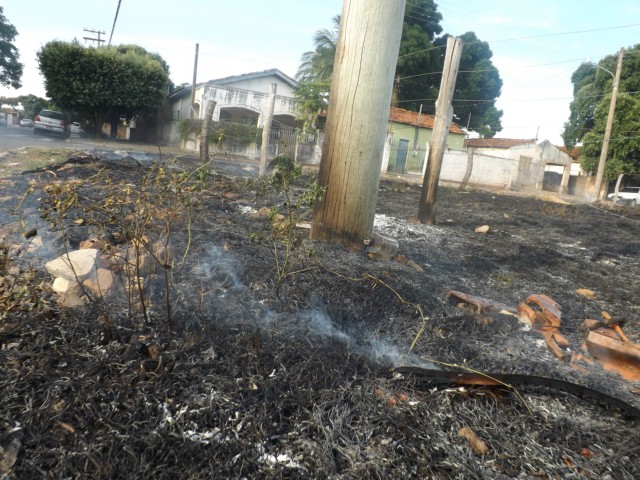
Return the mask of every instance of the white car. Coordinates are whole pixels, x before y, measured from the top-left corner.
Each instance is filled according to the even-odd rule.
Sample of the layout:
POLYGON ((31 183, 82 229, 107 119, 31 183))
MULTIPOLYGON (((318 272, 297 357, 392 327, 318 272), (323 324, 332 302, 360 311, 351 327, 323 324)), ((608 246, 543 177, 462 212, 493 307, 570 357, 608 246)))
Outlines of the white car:
POLYGON ((82 129, 80 123, 76 122, 72 122, 70 128, 70 133, 79 135, 82 133, 82 129))
POLYGON ((636 186, 629 186, 619 190, 617 195, 617 199, 615 199, 615 193, 609 194, 607 198, 617 204, 629 204, 633 206, 640 205, 640 187, 636 186))

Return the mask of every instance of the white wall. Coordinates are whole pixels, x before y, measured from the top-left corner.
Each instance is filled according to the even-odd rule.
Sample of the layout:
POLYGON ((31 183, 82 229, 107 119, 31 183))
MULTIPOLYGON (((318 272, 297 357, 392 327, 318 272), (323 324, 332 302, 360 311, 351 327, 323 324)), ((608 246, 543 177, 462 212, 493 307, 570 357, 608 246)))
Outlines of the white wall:
MULTIPOLYGON (((469 184, 509 188, 511 184, 512 177, 517 170, 517 161, 510 159, 490 156, 476 153, 473 158, 473 167, 471 176, 469 180, 469 184)), ((467 168, 467 152, 458 150, 448 150, 444 154, 440 178, 442 180, 456 182, 462 182, 467 168)))
MULTIPOLYGON (((216 106, 213 115, 213 121, 219 120, 221 109, 230 108, 243 108, 260 114, 260 118, 258 122, 259 127, 262 123, 262 114, 267 111, 268 101, 268 93, 246 90, 228 86, 224 87, 203 85, 196 90, 196 103, 200 103, 200 118, 204 118, 207 101, 212 100, 216 102, 216 106)), ((288 115, 295 116, 295 103, 292 97, 283 96, 279 94, 281 85, 279 83, 274 108, 274 115, 288 115)))

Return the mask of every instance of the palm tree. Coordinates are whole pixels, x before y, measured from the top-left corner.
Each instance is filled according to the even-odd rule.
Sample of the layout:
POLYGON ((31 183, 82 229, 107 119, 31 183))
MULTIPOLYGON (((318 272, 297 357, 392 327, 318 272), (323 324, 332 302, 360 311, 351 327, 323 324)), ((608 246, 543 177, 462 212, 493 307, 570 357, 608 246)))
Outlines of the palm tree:
POLYGON ((298 71, 296 74, 296 80, 304 82, 309 82, 326 81, 330 80, 333 70, 335 56, 340 24, 340 15, 336 15, 333 19, 333 30, 326 29, 318 30, 314 36, 314 50, 303 53, 298 71))

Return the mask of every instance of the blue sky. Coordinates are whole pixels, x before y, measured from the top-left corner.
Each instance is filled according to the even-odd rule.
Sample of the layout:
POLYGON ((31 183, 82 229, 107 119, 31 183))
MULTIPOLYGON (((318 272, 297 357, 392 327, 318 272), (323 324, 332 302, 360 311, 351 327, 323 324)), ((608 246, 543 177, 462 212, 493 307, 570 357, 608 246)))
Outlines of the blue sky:
MULTIPOLYGON (((445 32, 455 36, 473 30, 481 40, 488 42, 494 54, 493 60, 504 82, 503 93, 497 104, 504 112, 500 137, 517 138, 537 138, 559 143, 563 123, 567 120, 572 93, 570 77, 579 64, 589 58, 594 61, 640 42, 640 3, 636 0, 611 0, 604 2, 577 0, 466 0, 435 0, 444 18, 442 25, 445 32)), ((313 33, 322 28, 331 28, 331 18, 340 12, 343 0, 180 0, 123 0, 112 43, 135 43, 160 54, 170 64, 172 80, 177 84, 192 81, 195 44, 200 43, 198 81, 275 68, 294 76, 302 53, 311 49, 313 33)), ((11 96, 30 93, 46 96, 35 58, 37 50, 50 39, 69 40, 96 35, 85 32, 85 28, 104 31, 107 40, 111 31, 118 0, 3 0, 4 14, 20 33, 16 42, 25 70, 22 90, 0 87, 0 95, 11 96)))

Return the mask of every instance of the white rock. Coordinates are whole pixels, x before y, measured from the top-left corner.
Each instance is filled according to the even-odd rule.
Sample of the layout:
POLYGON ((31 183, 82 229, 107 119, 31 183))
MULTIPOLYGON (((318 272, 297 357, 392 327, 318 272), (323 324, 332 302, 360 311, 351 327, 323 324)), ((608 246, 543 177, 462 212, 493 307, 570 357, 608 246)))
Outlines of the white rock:
POLYGON ((85 249, 81 250, 77 250, 61 256, 56 259, 46 263, 45 267, 50 274, 55 277, 61 277, 71 281, 76 281, 76 275, 78 280, 82 281, 95 271, 95 265, 99 250, 95 249, 85 249))
POLYGON ((484 234, 488 232, 489 232, 490 228, 488 225, 485 225, 478 227, 475 229, 475 233, 480 233, 484 234))
POLYGON ((62 295, 68 291, 71 287, 72 286, 72 282, 71 281, 61 277, 59 277, 54 280, 52 287, 53 290, 60 295, 62 295))

